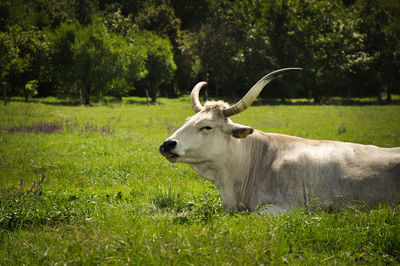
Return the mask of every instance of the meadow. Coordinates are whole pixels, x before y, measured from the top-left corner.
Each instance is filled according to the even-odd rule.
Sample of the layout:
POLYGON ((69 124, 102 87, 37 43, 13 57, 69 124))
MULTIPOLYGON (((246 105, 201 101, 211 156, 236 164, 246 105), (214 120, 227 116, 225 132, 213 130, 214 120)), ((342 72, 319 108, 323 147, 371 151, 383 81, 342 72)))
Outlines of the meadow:
MULTIPOLYGON (((214 185, 199 176, 187 165, 171 164, 158 153, 158 146, 193 113, 187 97, 177 99, 159 99, 157 104, 146 106, 145 99, 130 98, 121 103, 99 103, 89 107, 64 105, 54 100, 27 103, 15 101, 0 107, 0 265, 20 265, 67 264, 78 265, 101 264, 164 265, 238 265, 289 264, 304 265, 327 264, 400 264, 400 206, 393 205, 350 207, 338 212, 302 208, 281 216, 263 216, 260 212, 231 214, 223 211, 218 192, 214 185)), ((400 146, 400 106, 361 105, 357 106, 323 105, 257 105, 236 116, 232 120, 264 131, 294 135, 307 138, 347 141, 389 147, 400 146)))

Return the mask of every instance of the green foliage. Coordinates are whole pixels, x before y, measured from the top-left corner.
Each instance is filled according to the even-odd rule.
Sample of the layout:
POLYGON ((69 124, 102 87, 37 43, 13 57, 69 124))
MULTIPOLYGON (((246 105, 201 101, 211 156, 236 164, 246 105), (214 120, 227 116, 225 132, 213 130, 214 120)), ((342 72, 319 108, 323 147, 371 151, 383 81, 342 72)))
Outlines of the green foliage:
POLYGON ((52 28, 56 28, 62 23, 69 20, 78 20, 82 25, 86 25, 90 23, 95 13, 97 13, 97 0, 71 0, 67 1, 49 0, 32 0, 28 1, 22 0, 5 0, 0 3, 0 9, 2 13, 2 17, 0 20, 0 31, 6 30, 8 26, 17 24, 23 27, 35 26, 41 29, 52 28))
POLYGON ((146 67, 148 74, 141 82, 148 91, 151 98, 153 102, 155 102, 159 91, 162 84, 168 84, 173 79, 174 73, 177 68, 173 58, 172 47, 169 41, 149 32, 143 32, 143 37, 137 40, 146 50, 146 67))
POLYGON ((279 98, 284 102, 287 98, 300 97, 312 98, 317 103, 327 102, 332 97, 377 97, 380 101, 382 92, 387 95, 386 102, 390 104, 392 93, 399 93, 400 43, 400 8, 398 0, 318 1, 314 0, 242 1, 211 0, 203 1, 162 0, 132 1, 77 0, 65 1, 49 0, 13 1, 6 0, 0 3, 1 83, 4 95, 29 97, 25 84, 31 80, 38 80, 37 96, 55 96, 80 98, 82 102, 89 103, 91 98, 113 96, 120 99, 124 96, 142 96, 149 94, 154 102, 158 96, 172 97, 186 94, 198 80, 208 80, 208 93, 213 96, 241 97, 262 75, 279 68, 294 66, 305 68, 302 74, 288 75, 264 90, 260 97, 279 98))
POLYGON ((30 80, 32 81, 28 81, 25 86, 26 94, 29 96, 27 97, 32 97, 37 95, 38 93, 37 89, 38 87, 38 81, 36 80, 30 80))
POLYGON ((53 36, 54 50, 54 58, 56 66, 65 70, 59 73, 58 81, 62 88, 61 92, 65 94, 75 95, 79 95, 84 98, 85 104, 89 104, 91 95, 103 96, 108 95, 120 98, 133 89, 132 83, 143 78, 147 73, 145 66, 146 53, 143 51, 143 47, 129 43, 123 36, 110 32, 101 21, 97 19, 91 24, 86 27, 82 27, 77 24, 62 24, 55 32, 53 36))
POLYGON ((157 33, 162 36, 168 36, 169 40, 176 41, 178 37, 180 29, 180 20, 176 18, 175 13, 173 8, 164 2, 158 5, 157 4, 153 4, 149 1, 147 4, 135 18, 135 21, 139 27, 157 33))
POLYGON ((398 70, 400 67, 400 56, 398 51, 400 50, 400 6, 398 1, 390 0, 372 1, 366 0, 357 2, 356 8, 358 8, 361 19, 358 25, 359 31, 365 35, 365 51, 372 56, 373 60, 371 61, 369 70, 366 78, 370 83, 374 85, 373 89, 378 93, 385 91, 387 92, 387 103, 391 103, 391 93, 399 91, 399 79, 398 70))
POLYGON ((62 88, 65 90, 69 89, 64 87, 71 87, 74 81, 73 70, 75 62, 73 47, 75 42, 77 32, 82 27, 77 23, 62 23, 56 30, 47 33, 47 37, 51 45, 52 62, 50 71, 52 72, 52 78, 56 80, 58 89, 62 88))
POLYGON ((153 102, 156 100, 157 94, 161 94, 168 97, 169 94, 176 95, 176 84, 172 83, 173 79, 177 80, 180 86, 179 73, 183 67, 180 60, 181 51, 180 47, 182 33, 180 29, 181 25, 180 19, 176 17, 174 8, 164 1, 159 4, 155 1, 148 1, 135 18, 135 23, 141 28, 153 33, 147 37, 147 44, 152 43, 148 48, 149 56, 147 61, 147 65, 149 70, 149 76, 143 81, 142 85, 149 94, 153 102), (177 77, 174 75, 178 67, 177 77), (163 39, 159 38, 160 35, 163 39))
MULTIPOLYGON (((9 32, 1 32, 0 35, 1 63, 0 75, 4 88, 8 91, 10 96, 23 95, 27 101, 29 96, 33 96, 31 91, 33 83, 37 83, 38 81, 33 82, 33 80, 40 80, 42 76, 41 77, 42 68, 37 66, 45 65, 49 58, 49 44, 46 40, 43 32, 34 27, 30 27, 26 29, 16 25, 9 28, 9 32)), ((37 86, 34 89, 36 90, 37 86)))
POLYGON ((119 68, 118 62, 112 62, 116 59, 116 54, 113 54, 112 47, 114 36, 108 34, 107 30, 103 24, 99 21, 98 20, 77 32, 76 39, 73 48, 74 53, 76 57, 76 63, 74 69, 74 74, 76 81, 77 79, 79 89, 84 98, 85 104, 89 104, 90 100, 90 95, 100 95, 108 81, 113 79, 119 68))

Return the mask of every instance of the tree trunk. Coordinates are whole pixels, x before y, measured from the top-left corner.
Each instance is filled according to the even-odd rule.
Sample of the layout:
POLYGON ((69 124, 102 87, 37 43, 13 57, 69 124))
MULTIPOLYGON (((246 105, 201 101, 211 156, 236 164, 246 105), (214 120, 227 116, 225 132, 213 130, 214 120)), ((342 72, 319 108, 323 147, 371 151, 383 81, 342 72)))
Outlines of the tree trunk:
POLYGON ((378 91, 377 98, 378 103, 382 103, 382 99, 380 91, 379 93, 378 91))
POLYGON ((25 87, 24 90, 25 102, 28 102, 28 93, 25 87))
POLYGON ((207 101, 208 99, 208 90, 207 85, 204 90, 204 94, 203 98, 204 96, 204 101, 207 101))
POLYGON ((386 102, 387 104, 391 104, 392 100, 391 89, 390 85, 391 86, 390 84, 387 88, 387 95, 386 102))
POLYGON ((3 86, 3 95, 4 105, 7 105, 7 90, 5 84, 3 86))
POLYGON ((88 93, 86 90, 84 99, 85 101, 85 105, 90 105, 90 96, 89 91, 88 93))
POLYGON ((83 92, 81 86, 79 90, 80 96, 80 105, 83 105, 84 104, 83 99, 83 92))
POLYGON ((157 97, 156 93, 150 92, 150 94, 151 102, 154 103, 156 102, 157 97))
POLYGON ((316 95, 313 96, 314 102, 316 104, 320 104, 322 99, 321 98, 320 96, 316 94, 316 95))
POLYGON ((347 88, 347 104, 350 105, 351 101, 351 97, 350 88, 347 88))
POLYGON ((149 104, 149 92, 146 88, 145 93, 146 91, 146 102, 148 106, 149 104))
POLYGON ((85 105, 90 105, 90 85, 88 85, 85 90, 84 93, 84 97, 85 105))

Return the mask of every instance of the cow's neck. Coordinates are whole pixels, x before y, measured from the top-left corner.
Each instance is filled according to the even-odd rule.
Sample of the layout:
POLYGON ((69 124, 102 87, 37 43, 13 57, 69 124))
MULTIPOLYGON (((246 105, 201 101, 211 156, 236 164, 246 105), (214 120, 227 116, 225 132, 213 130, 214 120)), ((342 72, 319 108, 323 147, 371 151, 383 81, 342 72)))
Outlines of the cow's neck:
POLYGON ((271 148, 272 140, 263 133, 259 131, 255 130, 254 133, 242 140, 241 147, 242 156, 239 165, 241 166, 236 178, 237 182, 237 186, 233 188, 237 197, 241 200, 237 203, 240 210, 244 208, 248 210, 254 210, 260 202, 271 203, 274 191, 269 191, 269 184, 270 175, 269 175, 274 156, 274 152, 271 148))
POLYGON ((226 156, 222 156, 218 161, 196 164, 191 164, 192 168, 203 177, 213 182, 219 189, 221 194, 221 198, 225 209, 234 210, 248 210, 253 209, 252 203, 258 200, 253 197, 257 197, 260 181, 254 179, 258 176, 257 173, 261 169, 260 165, 265 163, 267 157, 268 147, 264 137, 260 131, 255 131, 253 134, 243 139, 231 139, 227 146, 228 147, 226 156))

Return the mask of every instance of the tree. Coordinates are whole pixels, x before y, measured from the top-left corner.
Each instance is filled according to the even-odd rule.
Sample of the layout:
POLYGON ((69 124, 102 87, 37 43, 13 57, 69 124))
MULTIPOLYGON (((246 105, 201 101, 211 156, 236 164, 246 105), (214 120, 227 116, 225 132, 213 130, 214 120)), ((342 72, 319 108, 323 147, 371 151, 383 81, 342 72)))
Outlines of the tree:
POLYGON ((9 90, 9 84, 8 80, 10 70, 14 69, 16 67, 13 65, 17 64, 18 52, 11 39, 8 33, 4 32, 0 32, 0 70, 1 68, 0 77, 0 85, 2 89, 4 104, 5 106, 7 103, 7 93, 9 90))
POLYGON ((64 21, 77 19, 83 24, 88 24, 97 11, 97 6, 96 4, 97 0, 71 0, 67 1, 51 0, 32 0, 28 1, 24 0, 4 0, 0 2, 0 12, 1 16, 0 21, 0 30, 5 30, 9 26, 19 25, 19 26, 24 27, 35 26, 42 30, 49 29, 53 29, 59 26, 64 21))
POLYGON ((243 17, 246 17, 244 10, 240 8, 241 3, 233 3, 229 1, 221 1, 210 8, 211 14, 206 23, 201 26, 198 34, 197 49, 201 63, 200 76, 204 79, 208 78, 211 90, 217 95, 235 96, 237 94, 242 95, 248 83, 247 77, 251 70, 245 67, 252 67, 246 64, 245 54, 251 47, 247 46, 248 35, 251 31, 251 23, 243 17))
POLYGON ((366 35, 365 42, 365 49, 369 54, 373 56, 373 60, 370 65, 370 70, 368 73, 368 77, 375 89, 375 93, 379 98, 381 92, 385 91, 387 94, 386 102, 390 104, 392 91, 399 87, 400 75, 400 13, 400 3, 395 0, 381 0, 377 1, 365 0, 357 2, 355 8, 359 11, 359 15, 362 19, 358 22, 359 30, 366 35))
MULTIPOLYGON (((124 16, 119 8, 106 16, 105 23, 108 27, 108 28, 121 34, 138 53, 145 56, 145 62, 146 76, 142 76, 140 82, 136 82, 137 87, 141 88, 143 92, 151 97, 153 102, 154 102, 163 87, 170 87, 171 82, 174 78, 174 74, 177 68, 174 59, 173 48, 165 32, 161 34, 166 37, 160 37, 157 33, 146 30, 140 30, 139 26, 133 23, 131 16, 124 16)), ((122 81, 117 81, 113 84, 121 84, 122 81)), ((149 13, 160 13, 153 10, 149 13)), ((147 27, 156 26, 150 23, 147 27)), ((135 80, 131 80, 134 84, 135 80)), ((164 91, 168 92, 168 88, 164 91)), ((161 17, 165 17, 163 14, 161 17)), ((169 31, 174 32, 174 30, 169 31)))
POLYGON ((32 94, 31 90, 32 86, 27 83, 36 84, 35 86, 37 89, 37 82, 40 81, 42 68, 40 66, 45 65, 49 57, 49 46, 42 31, 40 31, 35 27, 31 27, 24 29, 17 25, 9 28, 8 32, 2 32, 0 36, 1 55, 1 64, 0 75, 3 88, 4 99, 6 100, 7 91, 9 91, 12 96, 24 96, 26 101, 32 94))
POLYGON ((48 68, 48 71, 53 81, 54 91, 55 89, 58 96, 77 95, 75 77, 75 72, 76 58, 74 48, 77 33, 81 30, 81 26, 76 22, 72 22, 68 23, 63 23, 53 31, 48 32, 47 36, 50 44, 51 54, 51 63, 48 68))
POLYGON ((180 19, 176 17, 174 8, 171 6, 169 1, 160 1, 160 3, 149 1, 142 8, 135 18, 135 22, 139 28, 152 32, 165 39, 168 39, 172 47, 174 63, 178 65, 174 71, 177 75, 172 77, 175 79, 169 79, 170 84, 165 84, 165 87, 163 91, 164 96, 172 95, 176 95, 177 87, 181 89, 184 85, 187 77, 184 73, 184 58, 185 56, 182 51, 182 42, 183 34, 180 29, 181 25, 180 19))
POLYGON ((81 94, 83 96, 85 104, 89 104, 91 94, 99 96, 104 95, 109 91, 118 96, 125 95, 129 81, 134 81, 143 78, 147 72, 145 65, 145 60, 147 55, 143 53, 142 48, 137 46, 130 46, 122 36, 107 32, 106 28, 100 21, 96 21, 79 31, 73 48, 76 60, 75 78, 78 82, 81 94))
POLYGON ((356 15, 345 8, 340 2, 328 1, 316 1, 312 0, 306 1, 295 0, 290 2, 282 0, 266 3, 262 9, 263 13, 256 25, 257 35, 267 36, 267 49, 272 59, 272 64, 277 68, 288 66, 299 66, 304 68, 302 75, 303 84, 297 85, 292 81, 290 77, 286 78, 282 82, 280 98, 284 99, 286 97, 310 96, 318 103, 331 96, 348 96, 353 93, 360 93, 354 87, 354 81, 361 72, 368 68, 371 56, 363 50, 365 36, 357 31, 357 24, 356 15))
POLYGON ((182 21, 182 26, 181 24, 183 30, 188 30, 192 31, 201 24, 205 23, 210 14, 209 13, 210 6, 210 1, 204 0, 171 0, 171 4, 177 17, 182 21))
POLYGON ((145 62, 145 67, 148 72, 146 76, 140 81, 139 86, 141 85, 151 98, 154 103, 160 90, 161 85, 170 83, 174 76, 174 73, 177 68, 173 58, 172 46, 168 39, 165 39, 153 33, 147 31, 143 31, 140 36, 136 34, 128 36, 131 42, 140 47, 145 48, 146 57, 145 62))
POLYGON ((146 53, 142 46, 135 45, 131 44, 121 35, 110 32, 100 19, 97 19, 86 27, 82 27, 79 23, 64 23, 57 29, 52 37, 53 49, 53 62, 55 73, 60 88, 60 93, 66 95, 79 96, 82 104, 90 104, 90 95, 98 97, 106 95, 111 95, 120 98, 133 88, 133 83, 137 80, 142 79, 147 73, 145 66, 146 53))

